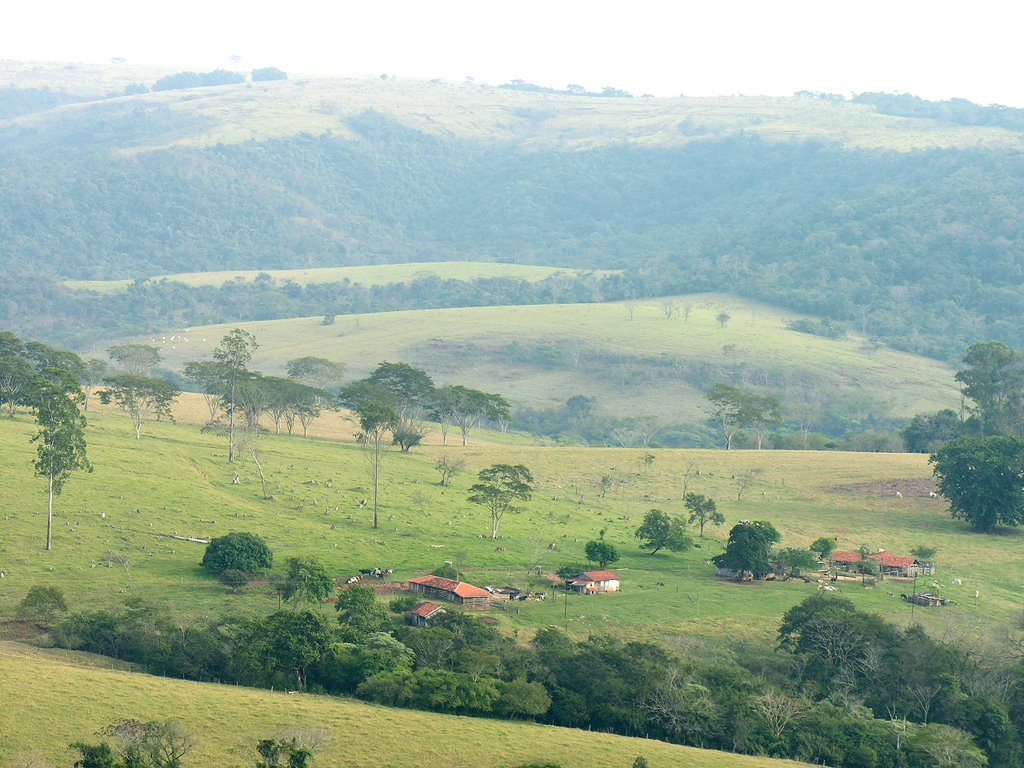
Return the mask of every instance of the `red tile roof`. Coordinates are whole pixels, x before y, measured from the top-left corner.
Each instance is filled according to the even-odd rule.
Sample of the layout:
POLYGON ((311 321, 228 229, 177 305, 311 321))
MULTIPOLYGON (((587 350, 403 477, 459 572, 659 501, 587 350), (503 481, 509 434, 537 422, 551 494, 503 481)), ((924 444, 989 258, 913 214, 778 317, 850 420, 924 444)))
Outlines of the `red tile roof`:
POLYGON ((487 591, 469 584, 437 576, 425 576, 409 579, 409 583, 413 583, 443 591, 450 592, 462 598, 489 598, 492 596, 487 591))
POLYGON ((413 615, 420 617, 424 619, 428 619, 439 611, 444 612, 445 609, 441 606, 430 602, 423 602, 414 607, 410 612, 413 615))
MULTIPOLYGON (((873 554, 869 554, 868 558, 875 561, 880 565, 890 567, 909 567, 915 564, 915 557, 900 556, 887 552, 880 552, 873 554)), ((831 553, 830 558, 832 562, 846 562, 853 563, 860 562, 862 558, 859 552, 845 551, 836 550, 831 553)))
POLYGON ((832 562, 860 562, 862 558, 859 552, 834 550, 829 557, 832 562))
POLYGON ((914 557, 902 556, 894 555, 888 552, 883 552, 873 556, 873 557, 880 565, 890 567, 909 567, 914 565, 916 561, 914 557))

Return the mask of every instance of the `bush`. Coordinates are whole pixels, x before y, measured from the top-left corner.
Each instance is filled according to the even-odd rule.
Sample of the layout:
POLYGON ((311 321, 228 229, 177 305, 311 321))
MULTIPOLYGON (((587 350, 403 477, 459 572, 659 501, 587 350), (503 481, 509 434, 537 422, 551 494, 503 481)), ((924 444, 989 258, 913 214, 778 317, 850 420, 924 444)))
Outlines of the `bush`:
POLYGON ((63 592, 60 588, 35 585, 31 588, 18 607, 17 616, 20 621, 28 622, 51 623, 58 614, 66 612, 68 608, 63 592))
POLYGON ((249 580, 247 574, 239 570, 230 568, 220 573, 219 580, 230 588, 232 592, 236 592, 247 585, 249 580))
POLYGON ((402 614, 416 606, 421 600, 419 596, 415 595, 406 595, 393 598, 389 604, 389 610, 393 613, 402 614))
POLYGON ((446 563, 446 564, 436 569, 431 572, 432 575, 457 581, 460 581, 460 572, 453 566, 446 563))
POLYGON ((228 570, 236 570, 245 573, 253 573, 271 567, 273 562, 273 554, 263 539, 249 532, 234 532, 214 539, 207 546, 201 564, 205 568, 215 574, 221 574, 228 570))

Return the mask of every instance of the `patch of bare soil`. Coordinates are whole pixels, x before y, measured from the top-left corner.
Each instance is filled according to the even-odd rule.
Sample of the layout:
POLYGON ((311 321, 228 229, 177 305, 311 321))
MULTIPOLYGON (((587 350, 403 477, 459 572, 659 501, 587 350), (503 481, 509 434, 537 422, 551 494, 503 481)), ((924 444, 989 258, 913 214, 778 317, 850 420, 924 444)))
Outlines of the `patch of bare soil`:
POLYGON ((873 482, 836 485, 830 486, 828 490, 834 493, 893 496, 899 494, 903 497, 930 497, 938 492, 938 487, 934 478, 918 478, 916 479, 899 479, 872 481, 873 482))

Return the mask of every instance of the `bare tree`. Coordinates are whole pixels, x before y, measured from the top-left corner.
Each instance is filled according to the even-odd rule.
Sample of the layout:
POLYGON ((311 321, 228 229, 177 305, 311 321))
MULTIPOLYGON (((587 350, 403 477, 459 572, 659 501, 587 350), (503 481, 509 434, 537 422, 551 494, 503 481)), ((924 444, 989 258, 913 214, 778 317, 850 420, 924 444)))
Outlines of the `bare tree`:
POLYGON ((466 463, 464 459, 454 459, 444 452, 437 460, 435 467, 441 475, 440 484, 446 486, 450 485, 451 478, 465 467, 466 463))
POLYGON ((807 706, 803 701, 788 696, 783 693, 770 690, 765 693, 753 699, 751 705, 756 714, 762 719, 775 739, 781 739, 788 727, 806 712, 807 706))

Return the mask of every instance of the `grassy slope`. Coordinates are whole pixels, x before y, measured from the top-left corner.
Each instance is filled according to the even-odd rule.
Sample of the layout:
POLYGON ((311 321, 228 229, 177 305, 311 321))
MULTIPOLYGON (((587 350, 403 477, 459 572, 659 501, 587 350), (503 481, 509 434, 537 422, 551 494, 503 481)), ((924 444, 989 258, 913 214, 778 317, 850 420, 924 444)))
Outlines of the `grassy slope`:
MULTIPOLYGON (((1021 138, 1009 131, 879 115, 868 106, 807 99, 736 96, 711 98, 629 99, 566 96, 508 91, 474 83, 430 82, 402 79, 305 79, 293 73, 292 80, 140 95, 107 100, 101 105, 72 105, 15 120, 16 124, 41 128, 51 120, 76 120, 81 110, 139 109, 157 114, 168 108, 175 118, 175 128, 128 152, 137 152, 182 144, 207 146, 289 136, 301 133, 347 135, 346 118, 372 109, 434 135, 582 148, 623 141, 649 145, 668 145, 744 132, 778 140, 814 137, 858 147, 899 149, 958 146, 1020 146, 1021 138)), ((167 71, 93 65, 65 66, 0 61, 0 84, 75 90, 89 97, 121 92, 129 82, 150 83, 167 71)))
MULTIPOLYGON (((679 299, 694 306, 689 320, 667 320, 653 301, 639 305, 631 322, 624 304, 554 305, 431 310, 339 317, 334 325, 324 326, 317 317, 243 324, 261 343, 252 366, 267 373, 283 371, 285 361, 308 354, 344 361, 354 377, 365 375, 382 360, 402 360, 426 369, 441 383, 459 383, 505 394, 518 405, 559 406, 575 393, 597 398, 600 413, 621 416, 653 414, 667 422, 705 420, 703 393, 687 380, 687 371, 707 365, 716 369, 715 382, 746 370, 751 383, 789 391, 782 400, 791 402, 813 393, 833 404, 844 399, 871 401, 869 411, 901 417, 958 405, 951 369, 941 363, 887 350, 865 351, 860 338, 832 340, 786 330, 786 323, 797 316, 765 305, 719 295, 699 295, 679 299), (509 361, 512 343, 528 353, 545 349, 559 357, 556 363, 509 361), (714 317, 724 308, 733 318, 721 329, 714 317), (570 362, 573 350, 581 352, 578 367, 570 362)), ((141 340, 158 345, 169 367, 179 368, 187 361, 207 357, 231 325, 190 329, 187 343, 182 334, 141 340)))
MULTIPOLYGON (((45 484, 32 475, 31 425, 25 417, 0 421, 0 483, 5 489, 0 550, 0 614, 10 612, 34 583, 62 585, 74 605, 93 608, 135 593, 165 603, 171 610, 196 616, 225 610, 270 611, 277 599, 260 587, 234 597, 199 571, 202 546, 157 536, 161 533, 206 536, 247 529, 266 536, 281 563, 291 555, 319 556, 338 576, 376 565, 395 567, 399 580, 435 567, 447 559, 462 559, 475 583, 528 583, 526 565, 540 559, 548 570, 583 558, 583 544, 604 528, 621 549, 625 591, 619 595, 517 604, 519 612, 501 616, 504 626, 529 632, 556 623, 582 637, 598 629, 645 637, 689 632, 707 635, 771 637, 782 612, 815 590, 805 583, 738 585, 716 578, 704 560, 721 549, 718 538, 687 554, 641 554, 631 533, 652 506, 680 513, 681 476, 690 463, 702 469, 689 488, 715 497, 729 522, 709 535, 720 538, 737 519, 770 519, 783 534, 783 546, 805 546, 820 535, 834 535, 846 549, 865 543, 903 554, 922 541, 938 547, 943 593, 962 603, 945 611, 916 613, 939 632, 949 623, 1005 621, 1020 613, 1023 564, 1019 532, 980 537, 949 518, 945 502, 927 498, 929 471, 925 456, 796 452, 653 451, 650 465, 641 450, 478 445, 446 449, 468 464, 450 488, 439 488, 433 464, 442 449, 435 447, 385 457, 381 528, 371 529, 369 509, 359 510, 357 500, 370 497, 364 454, 351 444, 268 436, 261 438, 261 460, 275 499, 263 501, 252 461, 238 465, 241 485, 233 486, 222 440, 185 425, 150 424, 136 443, 123 416, 93 415, 88 431, 95 473, 74 476, 56 505, 55 551, 44 554, 45 484), (486 512, 466 502, 466 490, 477 470, 498 461, 530 465, 539 487, 523 513, 503 520, 499 551, 489 539, 486 512), (755 469, 755 483, 738 502, 734 476, 755 469), (129 556, 130 572, 110 561, 110 556, 129 556), (602 499, 598 482, 606 474, 613 481, 602 499)), ((909 586, 889 583, 871 591, 849 582, 841 590, 860 605, 898 620, 909 617, 898 594, 909 586)), ((549 589, 542 579, 531 586, 549 589)))
POLYGON ((528 724, 448 716, 379 707, 346 699, 297 695, 154 678, 146 675, 76 666, 21 647, 0 645, 0 676, 8 691, 32 691, 18 706, 0 707, 0 766, 13 766, 16 755, 37 753, 64 766, 71 763, 66 744, 74 740, 97 741, 96 731, 108 723, 133 716, 142 720, 176 717, 195 731, 199 747, 185 759, 185 765, 230 768, 253 765, 257 741, 292 727, 326 730, 327 744, 316 756, 317 766, 420 768, 500 768, 530 761, 556 761, 568 768, 628 768, 639 753, 645 755, 653 766, 735 767, 784 766, 796 763, 699 750, 652 741, 528 724))
MULTIPOLYGON (((166 280, 183 283, 191 287, 206 286, 221 286, 228 282, 240 280, 251 283, 259 274, 268 274, 279 284, 290 282, 304 286, 313 284, 349 281, 366 287, 396 283, 403 283, 425 278, 467 281, 484 278, 513 278, 535 282, 559 273, 577 274, 581 270, 501 263, 453 261, 346 267, 260 271, 224 271, 189 273, 158 276, 151 280, 166 280)), ((81 280, 69 280, 64 283, 70 288, 96 291, 103 294, 124 290, 131 284, 130 280, 89 281, 81 280)))

